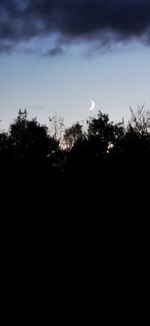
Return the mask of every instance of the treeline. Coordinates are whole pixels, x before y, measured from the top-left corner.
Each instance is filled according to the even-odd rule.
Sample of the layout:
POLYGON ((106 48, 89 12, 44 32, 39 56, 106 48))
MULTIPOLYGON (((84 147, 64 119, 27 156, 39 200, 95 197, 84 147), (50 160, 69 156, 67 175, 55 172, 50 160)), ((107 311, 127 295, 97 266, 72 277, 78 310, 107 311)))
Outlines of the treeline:
POLYGON ((150 112, 141 107, 135 112, 131 111, 131 118, 127 125, 123 122, 117 123, 110 121, 109 116, 99 111, 96 117, 90 117, 85 126, 77 122, 68 128, 64 127, 62 120, 55 117, 50 119, 50 127, 41 124, 35 119, 28 119, 27 111, 19 111, 18 115, 7 132, 0 131, 0 193, 1 221, 0 225, 1 261, 0 300, 2 309, 5 316, 9 315, 20 325, 38 321, 42 324, 46 325, 51 322, 71 325, 79 323, 110 325, 114 324, 125 325, 132 319, 133 324, 139 321, 144 325, 149 319, 149 306, 150 302, 149 291, 150 284, 149 255, 150 246, 149 227, 150 139, 150 112))
POLYGON ((45 125, 41 125, 36 118, 29 120, 27 116, 27 110, 19 111, 18 116, 10 126, 8 132, 0 131, 0 163, 15 162, 19 163, 24 162, 32 164, 41 163, 47 163, 50 168, 56 167, 62 171, 69 169, 80 170, 84 167, 83 172, 88 169, 91 171, 93 166, 100 170, 101 164, 106 165, 111 160, 114 164, 123 163, 134 164, 136 161, 135 167, 143 162, 145 164, 149 162, 150 117, 150 112, 141 107, 134 113, 131 108, 131 118, 126 126, 123 119, 122 122, 115 123, 109 120, 109 116, 99 111, 96 117, 89 118, 86 122, 86 127, 77 122, 68 128, 64 128, 63 120, 56 117, 48 118, 51 124, 49 128, 45 125))
MULTIPOLYGON (((150 155, 150 112, 144 110, 144 107, 140 107, 135 114, 131 109, 131 118, 126 126, 123 121, 120 123, 115 123, 109 120, 109 116, 99 111, 96 117, 89 118, 85 125, 82 125, 78 122, 67 128, 64 127, 63 120, 56 117, 51 118, 49 128, 45 125, 41 125, 36 118, 29 120, 26 111, 19 111, 18 116, 10 126, 8 132, 0 132, 0 164, 2 173, 1 177, 1 181, 7 178, 17 176, 28 177, 30 183, 34 176, 35 182, 39 182, 47 178, 51 178, 55 183, 62 179, 64 185, 72 180, 76 189, 77 183, 81 183, 84 188, 86 183, 94 182, 90 187, 96 187, 96 184, 100 184, 104 183, 103 188, 107 188, 107 192, 113 187, 119 186, 122 192, 127 187, 129 192, 133 186, 135 190, 139 187, 145 188, 148 182, 150 175, 149 169, 150 155), (132 187, 128 187, 129 181, 132 187)), ((68 185, 73 188, 73 183, 68 185)))

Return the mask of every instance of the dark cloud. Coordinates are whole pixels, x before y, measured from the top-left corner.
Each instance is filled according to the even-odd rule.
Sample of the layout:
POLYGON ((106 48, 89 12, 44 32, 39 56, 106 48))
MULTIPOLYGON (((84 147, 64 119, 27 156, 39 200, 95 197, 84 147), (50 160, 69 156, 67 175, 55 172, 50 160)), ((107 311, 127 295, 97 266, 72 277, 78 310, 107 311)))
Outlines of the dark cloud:
POLYGON ((46 51, 45 50, 45 55, 48 56, 57 56, 63 53, 64 52, 62 48, 58 46, 58 47, 51 48, 46 51))
MULTIPOLYGON (((53 35, 53 33, 58 33, 61 37, 61 42, 64 43, 74 42, 80 40, 97 41, 103 46, 109 43, 114 42, 119 40, 123 42, 136 38, 145 42, 149 43, 150 19, 150 0, 0 0, 0 52, 26 41, 32 40, 36 37, 49 37, 53 35)), ((61 46, 60 44, 49 50, 51 55, 60 53, 61 46)))

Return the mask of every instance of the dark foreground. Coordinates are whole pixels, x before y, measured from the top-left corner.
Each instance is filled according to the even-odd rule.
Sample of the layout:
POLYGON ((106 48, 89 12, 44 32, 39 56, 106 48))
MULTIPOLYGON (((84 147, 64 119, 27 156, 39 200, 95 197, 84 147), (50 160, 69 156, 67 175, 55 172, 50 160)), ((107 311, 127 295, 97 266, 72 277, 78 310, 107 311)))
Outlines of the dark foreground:
POLYGON ((0 301, 1 315, 4 319, 3 324, 34 325, 85 325, 126 325, 131 321, 134 325, 138 321, 144 325, 148 325, 150 320, 149 310, 150 306, 150 274, 149 263, 150 259, 149 212, 149 193, 145 187, 143 176, 138 178, 125 175, 121 178, 119 172, 108 177, 104 173, 94 176, 94 173, 88 176, 62 173, 54 172, 48 174, 38 169, 28 170, 24 173, 13 167, 5 167, 1 172, 1 212, 0 235, 0 264, 1 268, 0 289, 0 301))

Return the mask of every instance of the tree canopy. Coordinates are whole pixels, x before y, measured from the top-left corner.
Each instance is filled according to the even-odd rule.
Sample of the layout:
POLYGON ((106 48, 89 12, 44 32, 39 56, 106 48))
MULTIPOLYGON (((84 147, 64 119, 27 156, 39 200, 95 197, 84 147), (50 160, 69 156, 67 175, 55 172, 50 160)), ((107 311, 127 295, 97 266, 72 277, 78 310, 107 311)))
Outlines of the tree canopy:
POLYGON ((17 118, 12 122, 7 132, 0 131, 0 186, 1 213, 0 228, 1 250, 1 302, 5 317, 9 314, 11 318, 10 324, 16 317, 20 325, 29 324, 28 320, 31 313, 32 326, 37 318, 41 325, 53 324, 57 322, 65 325, 69 324, 110 325, 114 321, 119 320, 119 325, 127 325, 131 317, 135 325, 135 316, 141 325, 149 324, 149 281, 150 277, 149 260, 149 194, 150 172, 150 144, 149 113, 142 108, 136 112, 131 111, 131 120, 126 124, 122 121, 118 123, 110 121, 109 116, 99 111, 97 115, 88 119, 86 125, 77 122, 66 128, 60 119, 56 117, 49 118, 50 127, 39 123, 36 118, 29 119, 26 111, 19 111, 17 118), (132 309, 135 302, 136 312, 132 309))
POLYGON ((48 129, 45 125, 41 125, 35 118, 30 121, 27 117, 27 110, 22 111, 20 110, 17 117, 14 122, 10 126, 8 135, 1 133, 1 142, 3 142, 3 145, 1 145, 1 154, 4 149, 12 152, 12 157, 16 160, 42 160, 46 159, 53 153, 58 150, 58 142, 52 137, 48 134, 48 129))

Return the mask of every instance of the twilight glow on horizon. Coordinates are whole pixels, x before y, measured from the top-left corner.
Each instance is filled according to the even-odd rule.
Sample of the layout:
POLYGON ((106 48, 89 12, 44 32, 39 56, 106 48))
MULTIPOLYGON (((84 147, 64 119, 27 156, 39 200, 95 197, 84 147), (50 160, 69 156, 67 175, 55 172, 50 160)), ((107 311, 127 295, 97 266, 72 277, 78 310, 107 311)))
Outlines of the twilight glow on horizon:
POLYGON ((85 120, 91 114, 96 115, 99 110, 109 114, 111 120, 119 121, 124 117, 127 121, 130 117, 130 106, 136 109, 137 105, 143 105, 150 110, 150 92, 149 88, 150 82, 150 39, 149 35, 150 27, 150 2, 145 0, 110 0, 65 0, 36 0, 0 0, 0 121, 0 129, 7 129, 9 124, 16 118, 19 109, 27 109, 29 117, 36 117, 42 123, 48 124, 48 117, 55 115, 62 116, 66 125, 70 125, 75 122, 85 120), (92 98, 96 105, 92 113, 88 111, 92 98))

